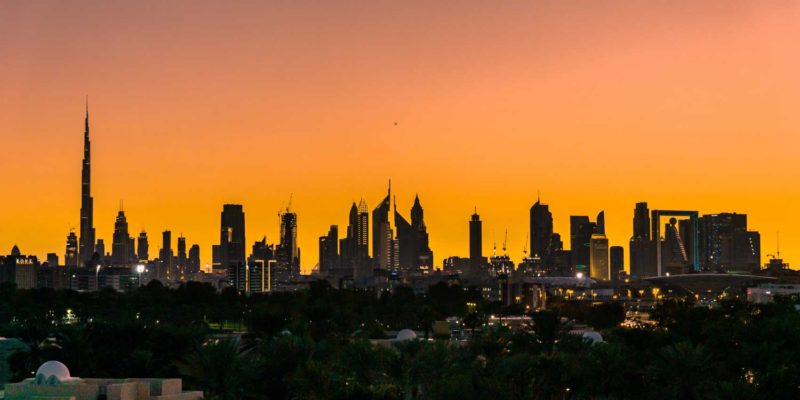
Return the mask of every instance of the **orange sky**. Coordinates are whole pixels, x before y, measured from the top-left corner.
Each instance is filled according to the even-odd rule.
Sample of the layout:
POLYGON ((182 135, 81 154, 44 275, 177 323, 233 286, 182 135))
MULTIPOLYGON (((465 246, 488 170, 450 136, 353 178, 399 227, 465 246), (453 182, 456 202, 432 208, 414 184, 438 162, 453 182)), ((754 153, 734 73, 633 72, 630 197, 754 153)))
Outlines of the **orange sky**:
POLYGON ((157 254, 162 229, 185 234, 189 243, 200 243, 203 262, 210 262, 211 244, 218 240, 219 214, 224 202, 244 203, 248 241, 277 239, 277 212, 293 192, 305 271, 317 264, 317 241, 331 223, 344 230, 349 205, 363 195, 372 209, 384 194, 390 177, 402 212, 407 215, 415 192, 420 194, 437 266, 446 255, 468 255, 468 218, 475 205, 483 219, 486 254, 508 228, 511 257, 520 258, 528 224, 528 210, 539 190, 555 215, 555 229, 567 238, 569 215, 593 215, 605 209, 610 243, 627 247, 634 203, 645 199, 653 208, 748 213, 750 227, 762 232, 762 257, 774 251, 780 230, 782 253, 788 262, 800 263, 799 169, 800 105, 800 4, 792 1, 573 1, 489 2, 370 1, 180 2, 0 1, 0 178, 0 254, 17 242, 26 254, 64 253, 65 234, 79 223, 83 96, 90 95, 93 154, 93 189, 97 235, 110 243, 115 213, 122 198, 133 235, 144 227, 151 236, 151 255, 157 254))

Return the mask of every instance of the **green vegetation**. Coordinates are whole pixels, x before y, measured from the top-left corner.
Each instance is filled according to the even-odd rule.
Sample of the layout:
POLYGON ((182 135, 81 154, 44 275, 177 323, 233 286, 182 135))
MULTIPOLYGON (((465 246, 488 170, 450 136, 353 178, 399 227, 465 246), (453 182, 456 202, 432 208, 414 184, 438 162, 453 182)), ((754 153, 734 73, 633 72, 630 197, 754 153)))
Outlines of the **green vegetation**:
POLYGON ((0 286, 0 336, 21 338, 30 348, 12 355, 10 361, 15 381, 29 376, 43 360, 56 359, 66 363, 76 377, 183 377, 187 386, 202 389, 211 399, 769 399, 800 398, 800 315, 788 300, 762 306, 733 302, 710 308, 679 302, 662 303, 652 314, 655 326, 635 329, 618 327, 624 315, 621 305, 550 301, 553 310, 533 313, 531 329, 516 331, 484 325, 489 315, 517 314, 521 310, 483 301, 478 292, 439 284, 420 297, 406 287, 378 296, 376 292, 335 290, 319 282, 306 291, 246 297, 229 290, 218 293, 208 286, 190 283, 174 291, 153 283, 132 293, 16 290, 11 285, 0 286), (462 316, 469 341, 420 340, 384 345, 373 344, 369 339, 385 338, 386 332, 408 327, 431 334, 432 322, 450 316, 462 316), (605 343, 593 344, 567 332, 572 321, 590 325, 602 331, 605 343), (243 335, 231 335, 230 330, 242 331, 243 335))

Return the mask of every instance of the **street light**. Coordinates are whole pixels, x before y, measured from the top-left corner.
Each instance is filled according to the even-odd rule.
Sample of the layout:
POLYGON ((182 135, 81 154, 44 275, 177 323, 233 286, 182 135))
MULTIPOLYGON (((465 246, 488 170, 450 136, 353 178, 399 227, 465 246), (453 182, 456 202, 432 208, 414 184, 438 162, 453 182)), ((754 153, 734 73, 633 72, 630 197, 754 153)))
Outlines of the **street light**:
POLYGON ((136 272, 138 273, 139 277, 139 286, 141 287, 142 282, 141 281, 142 274, 145 270, 145 266, 142 264, 138 264, 136 267, 136 272))

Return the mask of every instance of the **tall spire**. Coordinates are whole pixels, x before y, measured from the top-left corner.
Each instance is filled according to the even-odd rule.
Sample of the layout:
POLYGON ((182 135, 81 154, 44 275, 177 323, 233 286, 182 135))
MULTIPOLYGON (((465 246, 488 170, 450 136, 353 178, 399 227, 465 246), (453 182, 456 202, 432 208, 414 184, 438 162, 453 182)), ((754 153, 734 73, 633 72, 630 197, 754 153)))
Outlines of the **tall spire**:
POLYGON ((84 263, 91 260, 95 251, 95 230, 93 224, 93 199, 91 195, 91 149, 89 125, 88 102, 88 95, 86 99, 85 124, 84 141, 84 153, 82 165, 80 224, 79 255, 79 259, 84 263))

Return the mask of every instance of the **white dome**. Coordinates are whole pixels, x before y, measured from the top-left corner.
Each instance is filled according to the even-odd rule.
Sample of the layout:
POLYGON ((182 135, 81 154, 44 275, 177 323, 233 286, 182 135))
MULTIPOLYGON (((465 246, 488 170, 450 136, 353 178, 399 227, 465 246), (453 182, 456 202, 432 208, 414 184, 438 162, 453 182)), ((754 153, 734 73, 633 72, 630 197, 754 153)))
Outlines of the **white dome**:
POLYGON ((67 367, 62 363, 58 361, 47 361, 39 367, 36 373, 37 377, 41 375, 43 379, 47 380, 53 375, 58 381, 62 382, 70 379, 70 373, 67 367))
POLYGON ((582 337, 583 338, 593 343, 601 343, 603 342, 603 338, 601 334, 599 332, 595 331, 585 331, 587 332, 583 332, 582 337))
POLYGON ((400 331, 399 331, 396 336, 396 340, 400 341, 411 340, 416 339, 417 337, 416 333, 412 330, 408 329, 404 329, 400 331))

